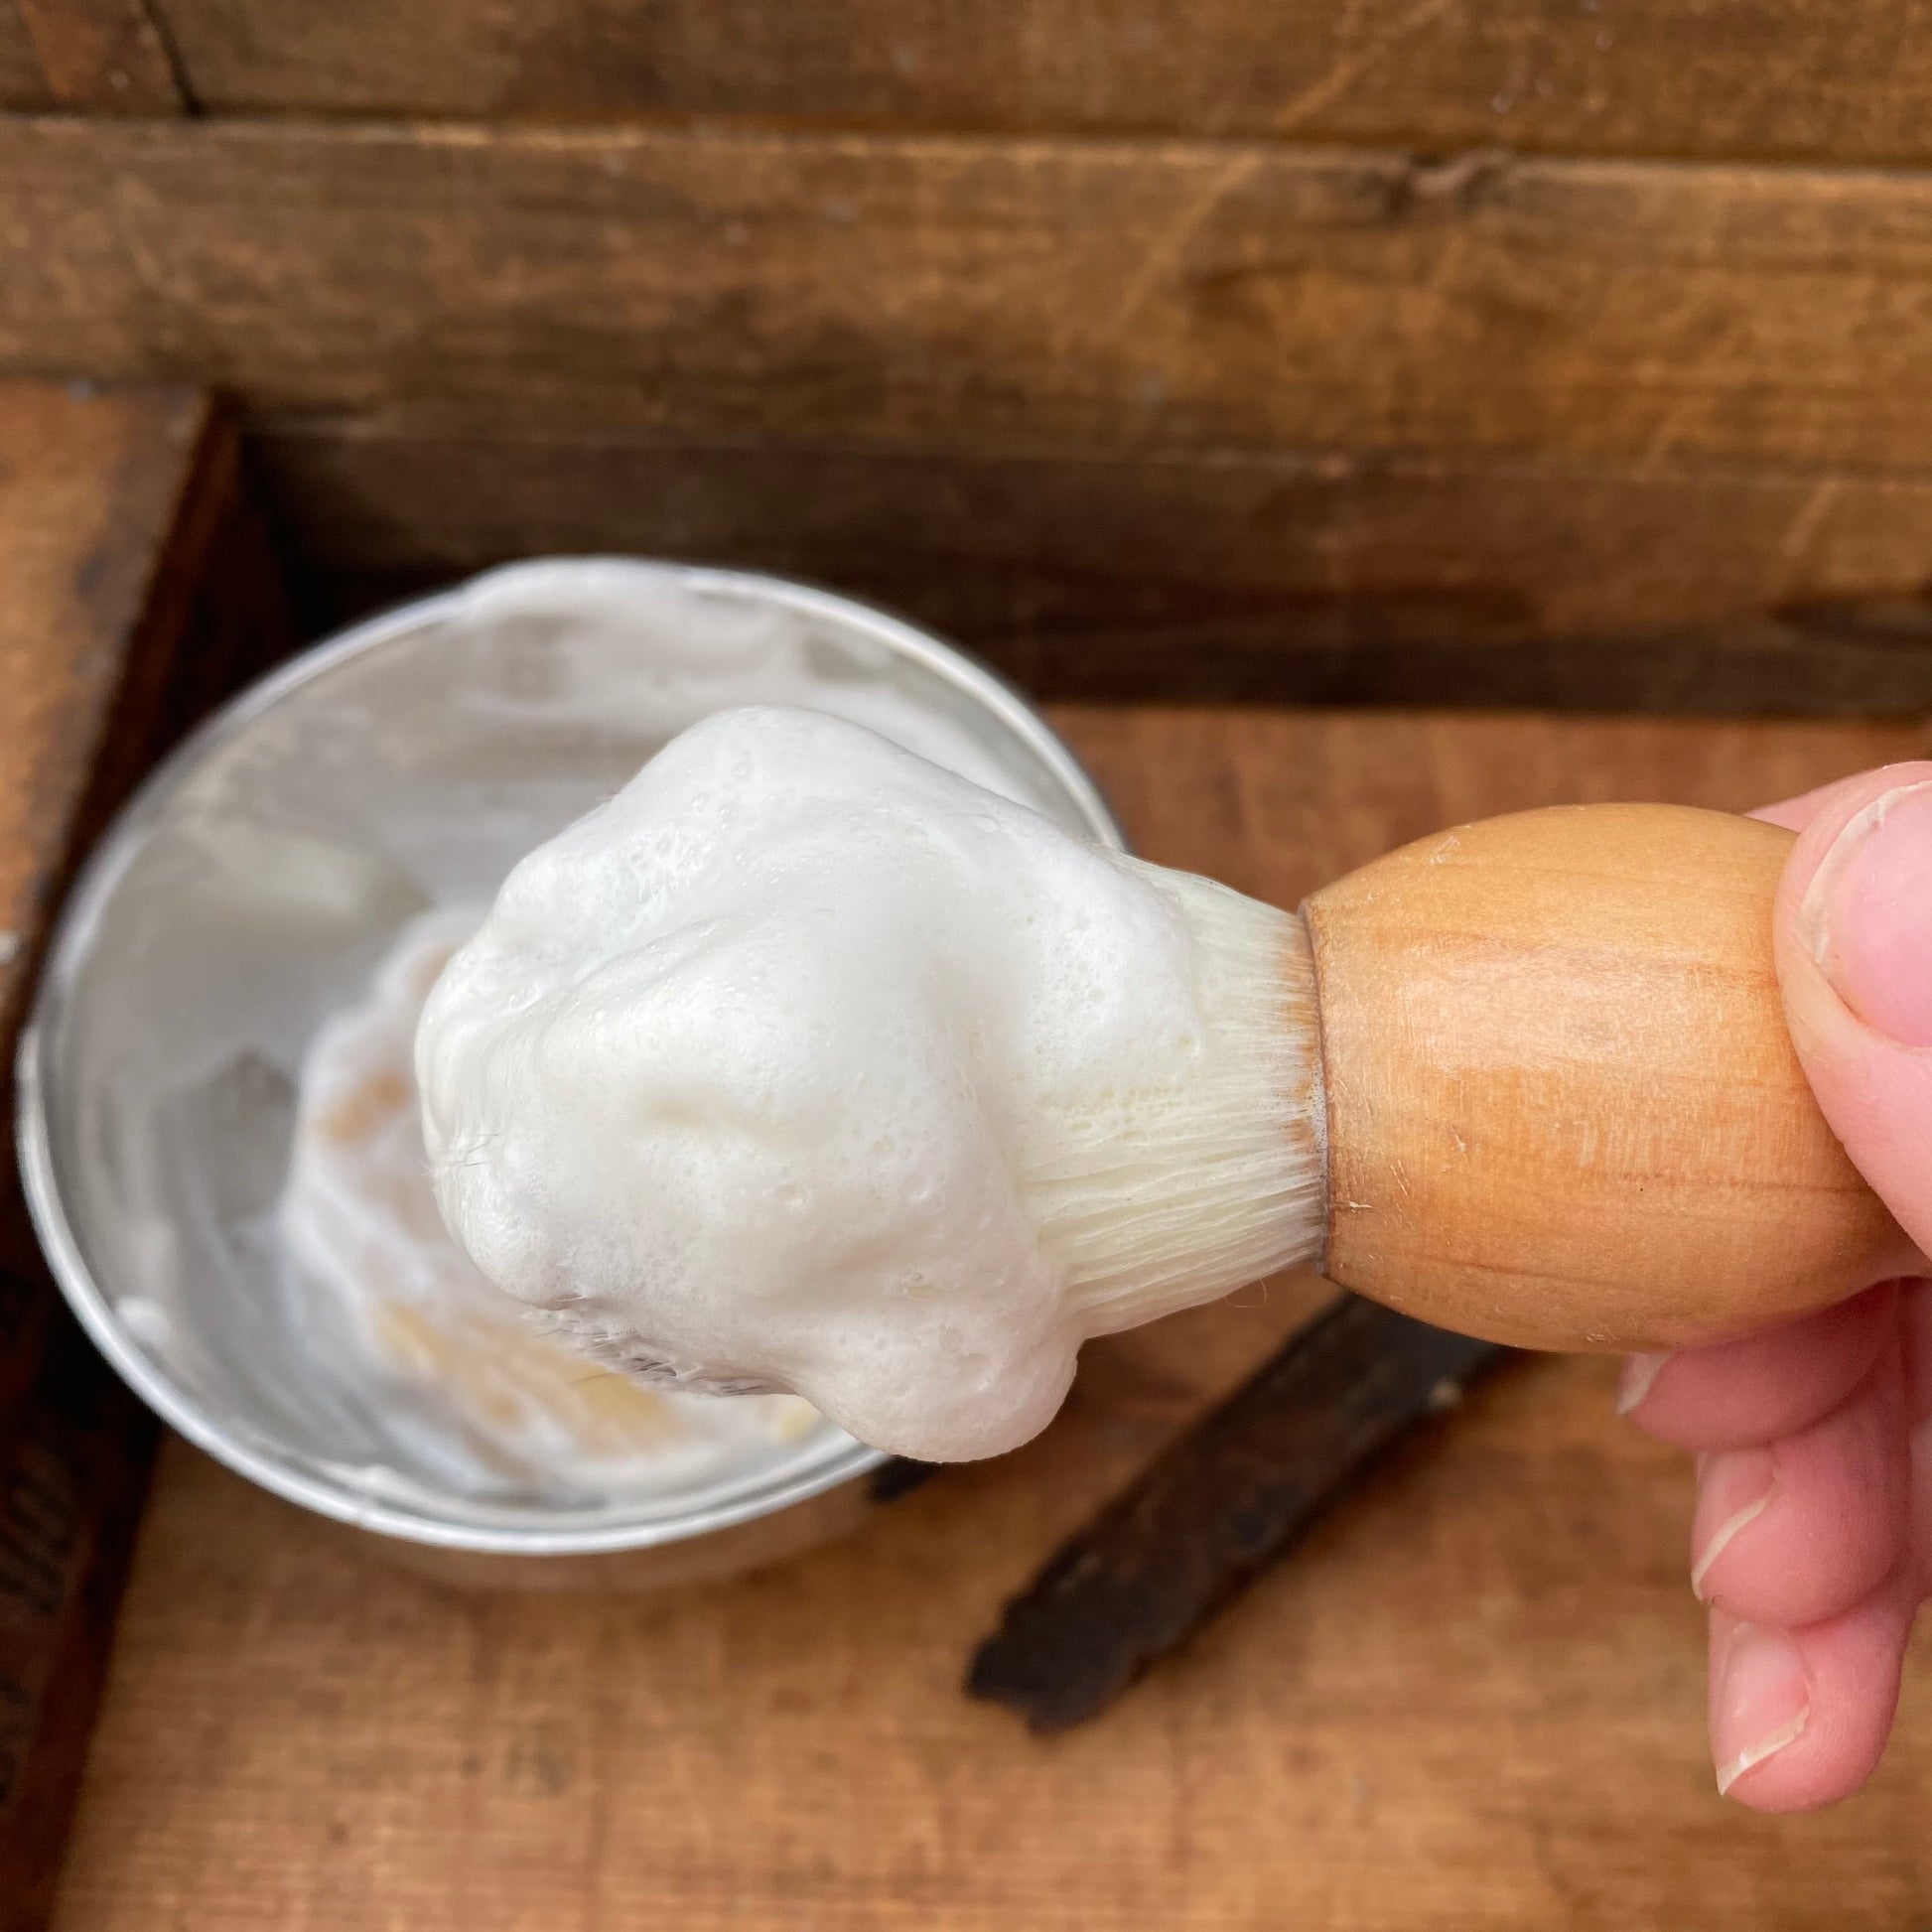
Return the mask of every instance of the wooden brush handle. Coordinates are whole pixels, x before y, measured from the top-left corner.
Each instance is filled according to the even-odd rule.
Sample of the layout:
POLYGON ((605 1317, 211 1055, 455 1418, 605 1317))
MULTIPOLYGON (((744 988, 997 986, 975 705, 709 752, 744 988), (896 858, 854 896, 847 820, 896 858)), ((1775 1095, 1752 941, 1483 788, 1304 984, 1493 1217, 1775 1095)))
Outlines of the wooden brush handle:
POLYGON ((1665 1348, 1726 1338, 1826 1305, 1913 1263, 1912 1247, 1852 1166, 1813 1100, 1786 1031, 1772 957, 1772 900, 1792 835, 1754 820, 1677 806, 1608 805, 1547 809, 1464 826, 1404 848, 1337 882, 1307 902, 1322 1036, 1330 1189, 1325 1271, 1338 1283, 1424 1319, 1498 1341, 1556 1349, 1665 1348))

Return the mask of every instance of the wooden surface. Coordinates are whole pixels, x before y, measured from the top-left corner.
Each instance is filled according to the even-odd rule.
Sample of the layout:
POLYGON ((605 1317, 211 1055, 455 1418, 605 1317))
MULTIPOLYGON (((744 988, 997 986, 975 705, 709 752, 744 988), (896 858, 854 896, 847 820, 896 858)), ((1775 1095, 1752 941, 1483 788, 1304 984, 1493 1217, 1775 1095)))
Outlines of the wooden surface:
MULTIPOLYGON (((187 100, 161 14, 150 0, 0 0, 0 48, 23 45, 32 59, 31 81, 24 75, 22 105, 111 115, 146 116, 184 111, 187 100), (18 26, 11 33, 3 17, 10 6, 18 26)), ((8 64, 0 55, 0 90, 7 86, 8 64)))
POLYGON ((312 581, 342 608, 532 548, 615 548, 769 564, 903 603, 1042 686, 1073 693, 1915 710, 1932 694, 1932 176, 1474 155, 1435 163, 1384 150, 720 129, 408 126, 182 118, 0 120, 0 366, 209 379, 236 393, 261 439, 274 511, 312 581))
POLYGON ((1090 1722, 1182 1648, 1405 1444, 1436 1434, 1476 1384, 1521 1359, 1504 1347, 1412 1319, 1353 1294, 1342 1294, 1301 1325, 1239 1385, 1177 1431, 1095 1515, 1057 1546, 1003 1610, 998 1628, 974 1652, 964 1684, 968 1695, 1005 1705, 1042 1736, 1090 1722))
POLYGON ((286 414, 410 411, 475 427, 706 435, 1030 450, 1441 449, 1657 464, 1675 458, 1918 467, 1932 441, 1932 177, 1464 156, 1439 165, 1390 152, 741 133, 0 118, 0 360, 57 358, 104 377, 214 372, 256 410, 286 414))
POLYGON ((1201 134, 1391 142, 1437 151, 1504 143, 1527 148, 1899 162, 1925 159, 1932 146, 1922 107, 1932 80, 1932 13, 1918 0, 1737 0, 1694 7, 1662 0, 831 0, 805 8, 779 0, 438 0, 401 7, 364 0, 157 0, 198 96, 215 110, 609 119, 651 114, 744 114, 872 126, 1201 134))
MULTIPOLYGON (((190 631, 196 589, 233 482, 234 438, 200 397, 186 392, 107 395, 0 383, 0 1108, 11 1122, 13 1043, 51 910, 83 842, 153 752, 172 715, 162 685, 190 631)), ((68 1320, 33 1243, 11 1158, 0 1169, 0 1928, 13 1932, 40 1925, 57 1871, 152 1443, 152 1424, 68 1320)))
POLYGON ((1086 696, 1914 713, 1932 701, 1932 0, 0 0, 0 370, 212 384, 239 399, 316 626, 530 548, 622 550, 766 566, 859 589, 955 633, 1039 690, 1086 696))
POLYGON ((0 698, 5 704, 0 785, 0 1023, 11 1039, 46 916, 74 855, 75 841, 99 826, 101 789, 126 781, 125 760, 150 749, 119 750, 123 711, 144 715, 166 672, 219 503, 233 479, 233 432, 211 419, 206 399, 187 391, 96 393, 81 387, 0 382, 0 698))
POLYGON ((54 105, 38 56, 19 11, 9 4, 0 4, 0 103, 18 110, 44 111, 54 105))
POLYGON ((1037 693, 1106 698, 1246 697, 1268 701, 1581 704, 1617 709, 1923 713, 1932 702, 1932 476, 1671 465, 1627 466, 1280 453, 1010 454, 512 438, 364 419, 268 426, 259 446, 269 494, 304 572, 312 622, 326 627, 413 590, 531 552, 623 552, 759 566, 877 599, 979 650, 1037 693))
MULTIPOLYGON (((1272 1348, 1322 1293, 1300 1277, 1092 1349, 1068 1412, 1046 1438, 1003 1462, 944 1474, 840 1544, 769 1574, 664 1600, 451 1596, 171 1445, 142 1541, 57 1923, 67 1932, 253 1932, 613 1927, 745 1928, 1386 1928, 1914 1927, 1932 1916, 1932 1648, 1920 1642, 1891 1758, 1865 1796, 1822 1817, 1768 1822, 1719 1804, 1703 1748, 1702 1618, 1687 1586, 1688 1468, 1612 1419, 1610 1363, 1542 1361, 1475 1393, 1429 1451, 1406 1455, 1184 1652, 1094 1726, 1043 1743, 957 1689, 970 1650, 1033 1568, 1180 1422, 1272 1348)), ((1542 800, 1654 796, 1735 808, 1932 745, 1929 730, 1085 708, 1057 714, 1150 855, 1288 901, 1374 853, 1443 823, 1542 800)))

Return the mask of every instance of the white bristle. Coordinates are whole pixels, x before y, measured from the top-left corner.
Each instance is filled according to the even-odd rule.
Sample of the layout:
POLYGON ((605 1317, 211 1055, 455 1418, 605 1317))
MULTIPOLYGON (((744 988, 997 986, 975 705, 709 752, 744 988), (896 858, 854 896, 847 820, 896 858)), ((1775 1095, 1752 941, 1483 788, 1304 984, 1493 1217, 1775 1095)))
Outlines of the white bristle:
POLYGON ((1206 1302, 1278 1270, 1313 1260, 1320 1254, 1325 1204, 1318 1039, 1309 939, 1301 918, 1199 877, 1125 860, 1179 910, 1193 942, 1194 982, 1201 1024, 1195 1060, 1184 1084, 1134 1095, 1111 1117, 1061 1122, 1049 1162, 1018 1178, 1042 1248, 1061 1268, 1089 1334, 1116 1331, 1206 1302))

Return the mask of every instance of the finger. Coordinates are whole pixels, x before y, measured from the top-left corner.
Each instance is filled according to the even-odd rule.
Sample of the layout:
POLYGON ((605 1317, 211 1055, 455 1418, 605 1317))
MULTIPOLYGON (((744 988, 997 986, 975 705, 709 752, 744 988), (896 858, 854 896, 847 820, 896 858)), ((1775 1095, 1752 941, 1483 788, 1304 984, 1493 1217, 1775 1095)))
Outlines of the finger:
POLYGON ((1624 1368, 1617 1407, 1653 1437, 1696 1451, 1725 1450, 1770 1443, 1812 1426, 1838 1408, 1864 1381, 1895 1329, 1895 1288, 1887 1285, 1839 1306, 1749 1338, 1666 1355, 1632 1356, 1624 1368))
POLYGON ((1824 799, 1798 839, 1780 884, 1774 922, 1777 967, 1793 1040, 1820 1105, 1852 1158, 1922 1252, 1918 1261, 1901 1253, 1897 1271, 1910 1272, 1932 1244, 1932 762, 1900 763, 1844 783, 1824 799))
POLYGON ((1720 1791, 1760 1812, 1807 1810, 1848 1796, 1867 1778, 1881 1756, 1895 1712, 1902 1657, 1916 1601, 1916 1589, 1903 1577, 1888 1580, 1862 1603, 1842 1616, 1795 1630, 1744 1623, 1720 1609, 1711 1613, 1710 1729, 1720 1791))
POLYGON ((1707 1458, 1700 1470, 1700 1495, 1692 1533, 1692 1584, 1697 1595, 1744 1621, 1790 1628, 1846 1613, 1907 1565, 1909 1552, 1907 1507, 1911 1474, 1900 1363, 1894 1347, 1847 1402, 1813 1428, 1771 1446, 1730 1451, 1707 1458))
POLYGON ((1923 1594, 1932 1595, 1932 1282, 1907 1284, 1901 1291, 1900 1330, 1903 1348, 1906 1409, 1912 1433, 1911 1454, 1912 1480, 1909 1514, 1917 1535, 1918 1587, 1923 1594))
MULTIPOLYGON (((1900 1284, 1898 1324, 1902 1342, 1908 1418, 1914 1426, 1932 1424, 1932 1283, 1923 1280, 1900 1284)), ((1928 1528, 1932 1528, 1932 1517, 1928 1517, 1928 1528)))
POLYGON ((1823 804, 1846 781, 1838 780, 1815 788, 1798 796, 1756 809, 1747 815, 1795 832, 1802 831, 1823 804))

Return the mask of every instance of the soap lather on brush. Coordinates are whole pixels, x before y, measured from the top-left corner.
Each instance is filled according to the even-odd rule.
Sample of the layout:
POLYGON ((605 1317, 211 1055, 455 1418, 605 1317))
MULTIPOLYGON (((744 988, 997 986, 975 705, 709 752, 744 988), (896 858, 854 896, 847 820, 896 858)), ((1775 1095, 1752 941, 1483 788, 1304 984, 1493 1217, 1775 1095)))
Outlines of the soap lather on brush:
POLYGON ((482 908, 458 904, 428 911, 397 934, 362 998, 329 1017, 307 1048, 279 1226, 291 1267, 283 1283, 307 1340, 309 1363, 337 1386, 371 1393, 445 1481, 475 1496, 528 1491, 577 1498, 657 1493, 806 1436, 823 1426, 806 1405, 784 1396, 727 1404, 645 1388, 619 1374, 593 1372, 563 1345, 529 1330, 522 1311, 483 1279, 450 1238, 438 1214, 425 1165, 410 1049, 424 1001, 451 954, 481 923, 482 908))
POLYGON ((427 1139, 444 1215, 482 1269, 601 1362, 693 1388, 790 1388, 871 1444, 934 1459, 987 1455, 1027 1439, 1058 1409, 1082 1340, 1217 1295, 1313 1252, 1319 1154, 1281 1125, 1310 1117, 1312 1035, 1282 1021, 1281 955, 1298 941, 1293 919, 1208 882, 1117 857, 858 728, 811 712, 758 708, 717 715, 674 741, 620 795, 523 861, 433 993, 417 1040, 427 1139))
POLYGON ((716 715, 672 742, 621 792, 521 862, 432 992, 416 1041, 426 1140, 443 1216, 483 1272, 597 1361, 691 1390, 793 1390, 868 1443, 931 1460, 985 1456, 1026 1441, 1058 1409, 1082 1340, 1209 1300, 1281 1267, 1319 1259, 1337 1280, 1454 1327, 1546 1345, 1646 1346, 1735 1333, 1875 1280, 1910 1247, 1857 1175, 1812 1103, 1783 1028, 1769 946, 1769 903, 1788 835, 1727 815, 1657 806, 1575 808, 1492 821, 1390 855, 1289 913, 1205 880, 1109 853, 852 725, 810 712, 759 708, 716 715))

